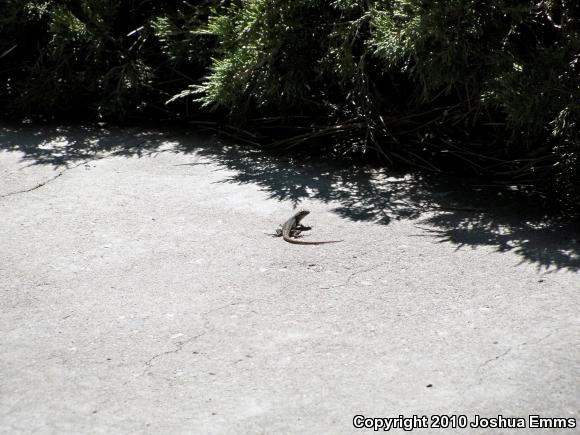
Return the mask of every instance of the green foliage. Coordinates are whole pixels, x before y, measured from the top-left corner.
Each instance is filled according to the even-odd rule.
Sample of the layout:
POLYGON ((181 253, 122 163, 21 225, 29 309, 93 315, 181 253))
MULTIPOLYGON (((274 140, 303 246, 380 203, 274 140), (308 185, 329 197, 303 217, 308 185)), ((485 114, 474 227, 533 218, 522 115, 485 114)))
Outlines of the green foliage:
POLYGON ((201 93, 204 105, 220 105, 230 108, 232 112, 247 112, 254 108, 294 109, 304 104, 309 105, 316 102, 315 95, 323 72, 317 63, 322 54, 329 27, 328 10, 323 1, 299 0, 290 2, 281 0, 249 0, 240 5, 233 5, 224 15, 215 15, 209 20, 208 31, 218 37, 220 42, 220 57, 214 61, 211 75, 201 86, 192 88, 191 93, 201 93))
MULTIPOLYGON (((307 120, 301 126, 320 125, 311 136, 329 144, 328 149, 363 153, 373 150, 388 160, 432 169, 444 167, 549 189, 567 204, 580 204, 580 3, 574 0, 263 0, 134 1, 112 0, 7 0, 0 5, 0 108, 19 114, 120 118, 142 114, 172 116, 189 115, 192 107, 220 108, 238 123, 253 117, 283 117, 286 125, 298 115, 307 120)), ((307 144, 308 135, 300 134, 294 144, 307 144)), ((279 142, 288 148, 292 138, 279 142)))
POLYGON ((578 182, 580 172, 577 135, 580 76, 578 65, 580 42, 579 7, 572 2, 561 1, 541 2, 493 0, 482 1, 438 1, 426 3, 418 0, 392 1, 373 15, 373 31, 368 43, 375 56, 383 61, 386 68, 404 70, 415 85, 411 96, 416 111, 431 103, 444 103, 445 118, 452 121, 451 126, 441 117, 438 123, 440 132, 442 123, 446 134, 452 134, 458 119, 464 118, 470 130, 462 147, 468 148, 470 141, 476 134, 489 136, 489 154, 502 150, 512 168, 508 173, 543 183, 558 184, 557 191, 567 192, 560 196, 570 203, 580 200, 578 182), (490 124, 506 126, 502 130, 486 128, 490 124))
MULTIPOLYGON (((305 1, 248 0, 212 17, 208 28, 220 41, 220 50, 207 79, 201 86, 195 85, 178 96, 198 95, 205 106, 226 106, 237 119, 259 112, 320 114, 339 123, 341 119, 360 119, 366 126, 361 132, 361 140, 373 142, 373 148, 385 150, 388 156, 425 167, 441 161, 444 152, 470 162, 467 166, 478 173, 562 186, 571 193, 579 175, 577 127, 579 28, 579 7, 572 1, 451 0, 426 2, 421 0, 357 1, 353 0, 305 1), (458 151, 449 153, 449 146, 458 151)), ((364 151, 359 142, 350 142, 352 146, 364 151)))
POLYGON ((39 12, 48 25, 51 38, 36 61, 28 69, 27 77, 20 83, 21 97, 16 103, 28 112, 40 111, 42 113, 74 113, 79 110, 85 113, 96 110, 101 117, 115 113, 122 116, 126 111, 126 106, 131 103, 130 98, 149 78, 148 69, 112 35, 111 23, 116 15, 118 5, 111 0, 77 2, 76 8, 55 4, 42 8, 39 12))
POLYGON ((152 17, 149 22, 155 36, 159 42, 159 52, 169 60, 171 66, 184 72, 201 67, 205 70, 210 64, 213 51, 214 39, 205 29, 211 10, 217 11, 214 0, 199 1, 194 5, 185 1, 181 6, 171 10, 167 9, 161 14, 152 17))
MULTIPOLYGON (((580 215, 580 87, 576 86, 574 92, 570 94, 568 102, 558 114, 554 121, 551 122, 554 148, 554 154, 558 157, 555 166, 555 189, 559 194, 561 198, 576 214, 580 215)), ((575 66, 578 66, 578 57, 574 62, 575 66)))
POLYGON ((120 0, 96 0, 52 1, 31 0, 23 2, 10 2, 2 7, 7 27, 0 28, 0 34, 12 34, 17 50, 9 55, 14 67, 0 75, 0 79, 10 84, 10 93, 4 93, 4 106, 18 113, 50 116, 115 118, 119 119, 154 109, 169 114, 163 103, 171 95, 204 73, 209 61, 212 41, 207 38, 196 38, 191 26, 204 24, 214 1, 202 0, 193 5, 188 2, 158 1, 153 5, 147 0, 128 2, 120 0), (32 27, 30 34, 11 32, 19 26, 32 27), (31 39, 37 43, 33 47, 25 41, 31 39))

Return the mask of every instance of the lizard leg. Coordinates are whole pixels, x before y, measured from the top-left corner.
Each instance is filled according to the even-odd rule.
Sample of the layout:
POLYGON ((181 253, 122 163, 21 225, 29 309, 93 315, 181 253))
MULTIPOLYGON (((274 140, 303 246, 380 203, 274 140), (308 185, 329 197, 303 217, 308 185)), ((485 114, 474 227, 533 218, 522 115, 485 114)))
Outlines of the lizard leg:
POLYGON ((293 237, 298 237, 300 235, 301 231, 302 230, 296 229, 293 229, 290 233, 292 238, 293 237))
POLYGON ((291 237, 294 238, 299 238, 303 237, 301 233, 303 232, 300 230, 293 230, 291 233, 291 237))

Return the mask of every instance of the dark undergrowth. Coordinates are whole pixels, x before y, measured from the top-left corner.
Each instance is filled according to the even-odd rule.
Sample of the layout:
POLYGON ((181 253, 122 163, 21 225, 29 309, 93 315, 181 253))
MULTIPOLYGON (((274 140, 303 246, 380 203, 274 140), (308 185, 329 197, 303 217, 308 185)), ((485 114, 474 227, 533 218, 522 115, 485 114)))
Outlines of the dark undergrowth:
POLYGON ((570 0, 518 1, 496 0, 439 1, 403 0, 250 0, 242 1, 54 0, 6 0, 0 7, 0 109, 6 118, 39 120, 124 122, 131 121, 180 121, 193 130, 212 129, 235 141, 276 152, 304 161, 310 156, 332 160, 339 158, 355 166, 360 160, 399 169, 415 168, 430 178, 442 173, 473 177, 497 190, 527 192, 539 208, 557 209, 566 216, 580 215, 580 3, 570 0))
MULTIPOLYGON (((332 161, 313 157, 297 157, 275 155, 230 141, 216 142, 214 135, 201 136, 186 129, 173 128, 164 130, 140 125, 122 129, 98 126, 67 127, 57 126, 20 125, 0 128, 0 151, 21 152, 24 165, 42 165, 54 167, 58 172, 111 156, 130 158, 152 156, 165 152, 195 155, 193 166, 204 161, 228 169, 222 183, 257 185, 274 199, 298 205, 307 200, 315 200, 334 204, 334 213, 349 220, 388 225, 397 220, 413 220, 418 227, 418 235, 428 238, 437 243, 451 243, 459 249, 486 247, 497 252, 512 252, 524 263, 533 264, 540 270, 548 272, 565 271, 580 272, 580 228, 557 214, 548 214, 537 207, 538 199, 504 187, 492 186, 473 179, 457 178, 437 174, 397 171, 373 164, 356 164, 343 160, 332 161), (171 147, 162 145, 169 142, 171 147)), ((1 197, 11 196, 20 192, 5 192, 1 197)), ((181 165, 176 171, 187 171, 187 165, 181 165)))

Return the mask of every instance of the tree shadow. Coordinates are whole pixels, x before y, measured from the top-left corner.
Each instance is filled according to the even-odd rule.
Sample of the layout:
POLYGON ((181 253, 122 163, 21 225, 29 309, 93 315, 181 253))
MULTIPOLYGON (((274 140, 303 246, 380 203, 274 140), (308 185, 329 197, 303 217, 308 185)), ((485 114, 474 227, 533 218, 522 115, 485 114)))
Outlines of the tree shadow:
POLYGON ((108 154, 130 156, 141 156, 149 150, 158 148, 166 134, 156 130, 139 127, 130 127, 125 129, 104 127, 96 124, 77 126, 59 126, 37 125, 7 126, 0 126, 0 150, 9 151, 17 151, 23 153, 23 160, 32 165, 68 166, 86 160, 91 160, 108 154))
POLYGON ((499 252, 513 252, 521 258, 521 263, 530 263, 545 271, 566 270, 576 272, 580 271, 580 235, 577 227, 560 219, 546 217, 537 206, 537 200, 509 190, 492 188, 459 178, 393 171, 387 168, 337 160, 321 160, 311 157, 295 157, 271 154, 217 138, 208 133, 187 131, 183 128, 164 129, 153 126, 138 126, 123 128, 109 128, 97 125, 66 127, 23 125, 0 127, 0 150, 20 152, 29 165, 67 166, 107 156, 139 157, 160 152, 191 154, 228 169, 228 175, 220 182, 257 185, 274 199, 289 202, 295 206, 306 200, 315 200, 333 204, 333 212, 345 219, 388 225, 392 220, 411 219, 441 243, 451 243, 458 248, 486 246, 493 247, 499 252))

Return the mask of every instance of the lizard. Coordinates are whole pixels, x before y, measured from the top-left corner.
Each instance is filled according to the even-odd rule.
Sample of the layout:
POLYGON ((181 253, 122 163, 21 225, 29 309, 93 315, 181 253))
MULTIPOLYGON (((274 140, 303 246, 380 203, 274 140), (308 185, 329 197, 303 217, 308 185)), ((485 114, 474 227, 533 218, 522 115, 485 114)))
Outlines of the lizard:
POLYGON ((282 237, 285 241, 293 244, 310 245, 316 245, 341 242, 343 240, 323 241, 300 241, 293 238, 299 235, 303 231, 311 230, 311 227, 307 227, 301 224, 301 220, 311 212, 308 210, 300 210, 294 214, 279 228, 276 231, 275 237, 282 237))

